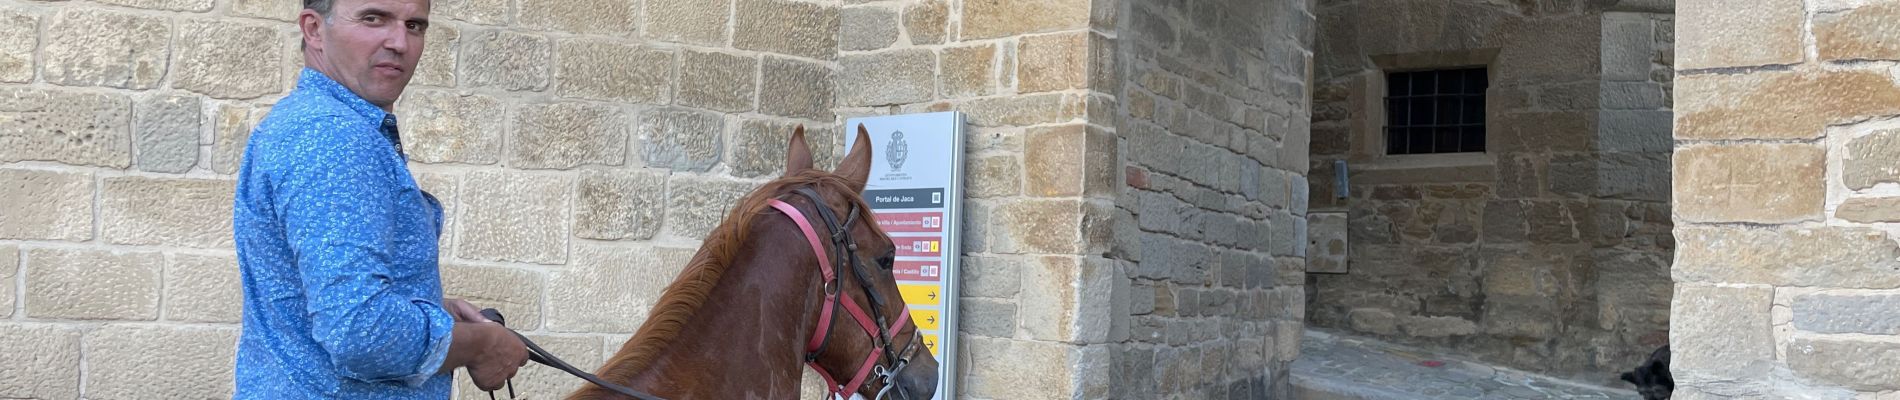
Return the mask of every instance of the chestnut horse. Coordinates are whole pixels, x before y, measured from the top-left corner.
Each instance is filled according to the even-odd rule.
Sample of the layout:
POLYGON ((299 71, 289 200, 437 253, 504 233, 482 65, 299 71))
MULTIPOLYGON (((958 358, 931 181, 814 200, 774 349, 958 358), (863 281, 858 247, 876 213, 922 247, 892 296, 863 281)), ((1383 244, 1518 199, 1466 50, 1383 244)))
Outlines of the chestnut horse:
MULTIPOLYGON (((915 400, 931 399, 937 386, 937 360, 918 344, 920 338, 899 293, 892 270, 895 244, 876 224, 870 209, 861 197, 873 160, 870 145, 857 145, 831 173, 816 169, 801 126, 790 137, 785 174, 744 196, 705 241, 683 271, 655 303, 645 324, 595 373, 604 380, 670 399, 798 399, 803 368, 810 366, 828 378, 827 391, 847 397, 855 393, 874 400, 886 395, 915 400)), ((628 397, 590 382, 567 399, 616 399, 628 397)), ((860 124, 856 143, 869 144, 869 133, 860 124)))

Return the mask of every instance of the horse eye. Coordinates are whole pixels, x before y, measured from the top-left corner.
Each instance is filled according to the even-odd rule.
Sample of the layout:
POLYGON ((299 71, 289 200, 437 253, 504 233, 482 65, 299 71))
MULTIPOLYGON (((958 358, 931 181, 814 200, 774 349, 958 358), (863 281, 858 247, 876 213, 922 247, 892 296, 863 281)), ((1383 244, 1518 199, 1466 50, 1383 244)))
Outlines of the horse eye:
POLYGON ((894 260, 894 254, 890 253, 880 256, 877 260, 878 264, 885 270, 889 270, 893 268, 894 260))

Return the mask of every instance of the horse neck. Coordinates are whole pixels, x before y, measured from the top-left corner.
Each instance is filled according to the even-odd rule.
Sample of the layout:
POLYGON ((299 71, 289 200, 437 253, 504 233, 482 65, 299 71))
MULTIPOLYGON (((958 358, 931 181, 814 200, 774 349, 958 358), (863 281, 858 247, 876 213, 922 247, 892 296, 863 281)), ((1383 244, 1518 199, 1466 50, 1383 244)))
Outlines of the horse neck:
POLYGON ((791 224, 756 222, 752 234, 733 256, 730 264, 701 306, 666 347, 637 374, 631 385, 667 398, 774 399, 799 397, 804 347, 815 322, 806 316, 818 298, 816 260, 803 237, 791 224))

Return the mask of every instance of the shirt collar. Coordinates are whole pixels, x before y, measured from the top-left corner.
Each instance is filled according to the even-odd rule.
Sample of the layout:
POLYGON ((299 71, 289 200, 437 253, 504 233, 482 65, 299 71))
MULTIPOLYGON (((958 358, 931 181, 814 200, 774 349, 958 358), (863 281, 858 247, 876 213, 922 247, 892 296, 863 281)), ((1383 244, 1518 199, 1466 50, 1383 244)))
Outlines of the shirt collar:
POLYGON ((301 71, 297 86, 299 90, 311 90, 338 101, 359 115, 377 121, 386 121, 390 115, 382 109, 363 98, 321 72, 306 66, 301 71))

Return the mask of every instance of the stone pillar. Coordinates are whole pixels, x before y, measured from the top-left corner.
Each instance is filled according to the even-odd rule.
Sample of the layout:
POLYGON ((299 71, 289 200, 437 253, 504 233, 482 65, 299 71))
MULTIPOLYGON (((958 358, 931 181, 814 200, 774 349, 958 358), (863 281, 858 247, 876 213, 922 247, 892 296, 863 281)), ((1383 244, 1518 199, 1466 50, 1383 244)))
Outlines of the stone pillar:
POLYGON ((1900 91, 1890 66, 1900 56, 1891 22, 1900 17, 1900 5, 1881 3, 1681 0, 1682 58, 1677 70, 1679 115, 1675 118, 1674 196, 1679 250, 1673 273, 1676 293, 1671 316, 1673 361, 1678 399, 1747 397, 1884 398, 1900 388, 1900 324, 1894 323, 1900 281, 1893 183, 1899 183, 1900 127, 1891 117, 1900 114, 1900 91))

